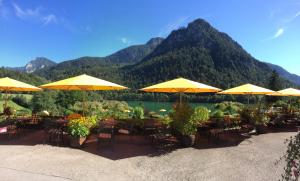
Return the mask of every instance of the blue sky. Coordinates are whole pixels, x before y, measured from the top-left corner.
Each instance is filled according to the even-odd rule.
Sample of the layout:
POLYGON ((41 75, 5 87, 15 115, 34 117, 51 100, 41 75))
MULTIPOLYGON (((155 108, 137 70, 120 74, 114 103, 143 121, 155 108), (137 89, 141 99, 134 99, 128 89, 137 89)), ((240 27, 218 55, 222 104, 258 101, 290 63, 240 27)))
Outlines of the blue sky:
POLYGON ((300 74, 299 64, 300 58, 300 0, 228 0, 224 1, 220 0, 163 0, 91 0, 87 1, 73 0, 53 0, 49 1, 35 0, 0 0, 0 66, 21 66, 38 56, 43 56, 58 62, 85 56, 104 56, 131 45, 144 43, 153 37, 161 36, 166 37, 172 30, 183 26, 195 19, 202 18, 206 20, 219 30, 225 32, 242 45, 251 55, 260 60, 270 62, 282 66, 291 72, 300 74))

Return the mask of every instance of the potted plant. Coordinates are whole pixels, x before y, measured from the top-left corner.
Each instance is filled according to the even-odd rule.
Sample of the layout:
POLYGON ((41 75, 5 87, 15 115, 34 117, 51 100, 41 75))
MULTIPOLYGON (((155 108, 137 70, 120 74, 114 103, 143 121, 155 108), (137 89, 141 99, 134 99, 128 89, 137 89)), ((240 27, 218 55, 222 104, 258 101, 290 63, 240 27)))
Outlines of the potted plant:
POLYGON ((262 113, 257 113, 255 114, 254 115, 254 123, 257 134, 262 134, 267 132, 267 124, 269 123, 270 119, 266 114, 262 113))
POLYGON ((70 121, 68 125, 68 129, 70 136, 70 146, 76 148, 77 148, 81 147, 84 142, 89 134, 89 129, 86 125, 84 121, 80 118, 81 119, 75 119, 70 121))
POLYGON ((185 104, 179 104, 175 106, 174 105, 174 110, 171 116, 173 120, 172 124, 175 131, 183 147, 189 147, 194 145, 195 141, 195 136, 197 132, 197 128, 201 125, 205 123, 206 123, 209 118, 209 112, 207 108, 201 107, 197 107, 193 112, 193 110, 188 104, 184 103, 185 104))

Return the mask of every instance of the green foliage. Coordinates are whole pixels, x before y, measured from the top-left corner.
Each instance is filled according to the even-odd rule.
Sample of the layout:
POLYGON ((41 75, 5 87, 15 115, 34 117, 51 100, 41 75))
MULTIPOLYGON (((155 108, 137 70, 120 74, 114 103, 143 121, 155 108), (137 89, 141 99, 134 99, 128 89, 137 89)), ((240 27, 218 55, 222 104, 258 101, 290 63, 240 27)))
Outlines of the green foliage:
POLYGON ((18 96, 14 96, 12 99, 12 101, 19 105, 23 107, 28 108, 30 107, 30 104, 27 98, 23 95, 16 95, 18 96))
POLYGON ((286 108, 288 107, 288 103, 287 102, 282 100, 279 100, 275 102, 274 105, 275 107, 279 107, 286 108))
MULTIPOLYGON (((198 107, 193 110, 187 103, 183 103, 181 104, 177 104, 173 107, 173 111, 170 114, 170 118, 174 121, 170 121, 173 127, 179 132, 183 135, 193 135, 197 132, 197 128, 202 124, 203 124, 208 121, 209 117, 209 111, 207 108, 203 107, 198 107)), ((168 118, 167 121, 169 121, 168 118)))
MULTIPOLYGON (((278 73, 274 70, 273 71, 269 79, 268 86, 268 88, 272 90, 277 91, 281 90, 283 88, 282 81, 280 78, 278 73)), ((280 97, 276 96, 266 96, 266 99, 267 103, 271 104, 272 103, 276 102, 276 101, 280 100, 280 97)))
POLYGON ((186 103, 180 103, 182 104, 177 104, 173 106, 173 110, 170 114, 170 116, 172 119, 172 126, 179 132, 184 135, 189 135, 195 133, 196 130, 197 132, 197 128, 192 127, 191 123, 189 121, 193 113, 193 108, 192 110, 191 106, 186 103))
POLYGON ((132 111, 132 118, 135 119, 144 119, 144 109, 142 107, 136 106, 138 107, 134 107, 132 111))
POLYGON ((43 92, 39 92, 35 93, 32 99, 30 105, 31 103, 32 111, 35 113, 41 112, 45 110, 46 111, 47 111, 52 115, 58 115, 58 109, 56 103, 55 104, 56 92, 54 91, 41 91, 43 92))
POLYGON ((160 118, 159 119, 159 120, 162 124, 167 126, 168 127, 171 125, 172 121, 171 117, 169 115, 165 115, 160 118))
POLYGON ((82 118, 78 119, 70 120, 68 124, 68 131, 71 136, 76 137, 85 137, 89 135, 89 129, 90 123, 87 123, 87 120, 85 118, 82 118))
POLYGON ((33 74, 29 74, 15 71, 9 70, 2 67, 1 69, 0 67, 0 77, 9 77, 13 79, 17 80, 34 85, 38 86, 43 84, 47 82, 46 79, 43 78, 39 76, 33 74))
POLYGON ((263 113, 256 113, 253 118, 255 126, 256 125, 262 125, 267 126, 268 122, 269 124, 270 118, 270 117, 263 113))
POLYGON ((260 105, 259 107, 255 107, 251 108, 248 107, 243 109, 240 113, 241 119, 243 123, 252 123, 254 125, 262 125, 266 126, 269 122, 270 121, 270 117, 263 112, 261 112, 262 107, 260 105))
POLYGON ((78 101, 82 101, 84 92, 80 91, 59 91, 56 97, 56 104, 61 107, 68 109, 69 107, 73 105, 78 101))
POLYGON ((242 122, 245 123, 250 123, 253 119, 254 114, 253 116, 254 111, 253 109, 249 107, 246 107, 239 112, 241 119, 242 122))
MULTIPOLYGON (((130 116, 131 109, 126 102, 114 101, 104 101, 100 102, 86 102, 87 112, 86 110, 86 115, 97 115, 98 119, 100 120, 109 119, 107 118, 122 119, 128 119, 130 116)), ((71 107, 71 110, 73 110, 73 112, 80 112, 82 109, 82 103, 80 102, 76 102, 74 106, 71 107)))
POLYGON ((233 115, 238 113, 243 109, 244 105, 240 103, 236 102, 223 102, 221 103, 217 103, 214 108, 215 110, 212 114, 213 117, 220 118, 224 116, 225 115, 233 115))
POLYGON ((286 165, 284 168, 284 172, 282 175, 282 180, 289 181, 297 181, 300 177, 300 134, 299 132, 296 136, 289 138, 291 139, 286 140, 286 143, 288 143, 287 151, 281 159, 282 160, 284 159, 286 163, 286 165))
POLYGON ((220 110, 218 110, 214 111, 211 115, 211 117, 216 118, 223 118, 224 116, 224 112, 220 110))
POLYGON ((209 119, 209 110, 207 108, 203 107, 196 107, 194 110, 194 112, 191 117, 190 120, 193 124, 198 126, 203 124, 207 122, 209 119))

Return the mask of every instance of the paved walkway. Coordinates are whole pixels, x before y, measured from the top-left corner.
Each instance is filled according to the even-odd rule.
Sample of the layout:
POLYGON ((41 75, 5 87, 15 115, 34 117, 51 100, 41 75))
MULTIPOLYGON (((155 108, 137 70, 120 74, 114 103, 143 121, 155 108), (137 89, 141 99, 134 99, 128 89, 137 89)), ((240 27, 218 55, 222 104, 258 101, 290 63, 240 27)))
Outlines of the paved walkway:
MULTIPOLYGON (((126 143, 116 148, 114 153, 107 149, 99 153, 91 151, 96 149, 96 145, 93 145, 87 149, 81 150, 38 144, 29 143, 24 140, 27 144, 22 145, 14 143, 5 145, 0 145, 0 158, 1 162, 0 171, 0 180, 28 180, 32 181, 36 180, 40 181, 47 180, 110 180, 131 180, 135 181, 150 180, 168 180, 172 181, 177 180, 213 180, 236 181, 248 180, 252 181, 263 180, 278 180, 282 171, 282 165, 276 165, 274 164, 284 152, 286 148, 283 141, 296 133, 271 133, 252 137, 242 142, 237 146, 201 149, 190 148, 173 150, 173 152, 159 156, 155 156, 151 147, 146 144, 134 144, 134 140, 130 143, 126 143)), ((39 135, 32 134, 26 137, 39 135)))

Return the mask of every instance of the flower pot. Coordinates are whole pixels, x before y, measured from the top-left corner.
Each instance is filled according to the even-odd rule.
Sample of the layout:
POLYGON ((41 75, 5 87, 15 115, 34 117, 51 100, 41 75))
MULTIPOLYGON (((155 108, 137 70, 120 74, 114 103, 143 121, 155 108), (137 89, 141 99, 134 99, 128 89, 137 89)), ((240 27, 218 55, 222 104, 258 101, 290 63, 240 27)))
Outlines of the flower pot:
POLYGON ((183 135, 180 137, 181 145, 184 147, 190 147, 194 145, 195 143, 195 135, 183 135))
POLYGON ((80 148, 86 139, 86 137, 70 137, 70 146, 74 148, 80 148))

